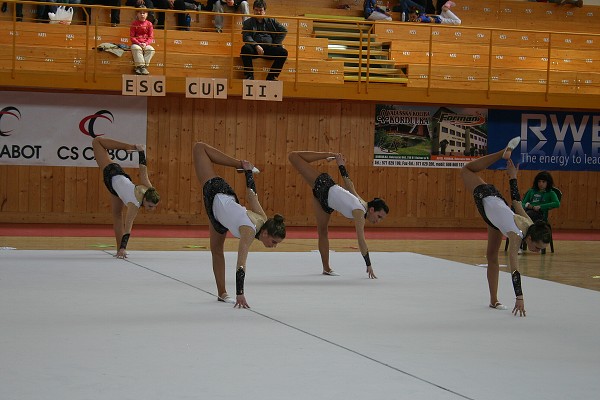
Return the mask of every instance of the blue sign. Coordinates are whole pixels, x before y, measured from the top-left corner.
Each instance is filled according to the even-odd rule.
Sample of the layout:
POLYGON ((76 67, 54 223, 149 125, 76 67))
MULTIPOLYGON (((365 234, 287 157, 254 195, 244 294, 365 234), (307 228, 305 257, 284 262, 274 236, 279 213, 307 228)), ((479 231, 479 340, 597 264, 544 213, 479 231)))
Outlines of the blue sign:
MULTIPOLYGON (((520 147, 513 152, 513 162, 520 164, 520 169, 533 170, 566 171, 600 171, 600 114, 580 112, 495 110, 489 110, 488 117, 488 153, 492 153, 503 149, 511 138, 517 136, 521 137, 520 147)), ((505 169, 505 163, 499 162, 493 165, 492 169, 505 169)))

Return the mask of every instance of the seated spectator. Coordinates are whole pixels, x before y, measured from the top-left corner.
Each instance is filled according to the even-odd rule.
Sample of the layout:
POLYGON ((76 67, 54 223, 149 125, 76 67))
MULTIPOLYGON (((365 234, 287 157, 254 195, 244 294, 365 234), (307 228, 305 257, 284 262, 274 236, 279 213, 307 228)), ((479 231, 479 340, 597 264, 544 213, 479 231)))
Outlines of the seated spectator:
POLYGON ((265 0, 255 0, 253 4, 253 17, 248 18, 243 24, 242 33, 244 44, 241 50, 241 56, 244 67, 244 73, 245 79, 254 79, 253 58, 257 57, 268 58, 275 58, 266 79, 276 81, 287 59, 288 51, 283 47, 282 43, 287 33, 287 29, 280 23, 274 19, 264 17, 267 5, 265 0))
POLYGON ((422 14, 415 10, 409 14, 409 21, 412 22, 429 23, 433 23, 455 25, 461 25, 462 21, 449 9, 455 5, 455 3, 451 1, 447 1, 442 8, 442 12, 438 15, 430 15, 422 14))
MULTIPOLYGON (((250 15, 249 5, 247 1, 243 0, 218 0, 214 3, 212 11, 218 13, 236 13, 250 15)), ((223 26, 223 15, 215 15, 213 22, 217 32, 221 33, 223 26)), ((247 20, 250 17, 243 17, 243 21, 247 20)))
POLYGON ((384 10, 377 6, 376 0, 364 0, 363 8, 364 10, 364 18, 370 21, 376 21, 380 20, 391 21, 392 19, 388 12, 384 10))
POLYGON ((426 8, 421 4, 411 0, 400 0, 398 4, 391 9, 395 12, 399 12, 403 13, 403 18, 404 16, 403 22, 407 20, 409 15, 414 11, 417 10, 421 13, 426 13, 426 8))
POLYGON ((142 5, 137 7, 136 19, 132 22, 130 30, 131 47, 131 51, 134 62, 135 69, 135 73, 139 75, 149 75, 148 67, 155 51, 151 44, 153 41, 153 26, 151 22, 147 20, 148 12, 145 6, 142 5))
POLYGON ((534 2, 545 2, 552 3, 560 5, 564 5, 567 4, 579 7, 579 8, 583 7, 583 0, 529 0, 527 1, 534 2))
MULTIPOLYGON (((186 4, 184 0, 154 0, 154 4, 157 9, 172 10, 181 10, 182 12, 177 14, 177 25, 178 29, 183 30, 190 30, 190 25, 187 19, 188 14, 185 13, 186 9, 186 4)), ((159 12, 157 18, 158 20, 156 26, 157 29, 164 29, 165 23, 165 12, 159 12)))
POLYGON ((547 219, 548 210, 560 207, 560 202, 556 193, 552 190, 554 185, 552 175, 546 171, 542 171, 535 176, 532 186, 526 193, 522 201, 523 207, 532 221, 545 220, 547 219))

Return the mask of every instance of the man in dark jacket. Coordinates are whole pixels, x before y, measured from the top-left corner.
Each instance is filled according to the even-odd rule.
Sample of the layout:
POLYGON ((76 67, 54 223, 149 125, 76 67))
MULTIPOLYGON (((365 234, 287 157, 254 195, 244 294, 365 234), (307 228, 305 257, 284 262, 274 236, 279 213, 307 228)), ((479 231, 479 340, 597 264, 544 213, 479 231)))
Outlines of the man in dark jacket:
POLYGON ((254 16, 243 22, 242 34, 245 45, 241 48, 241 56, 244 66, 244 73, 245 79, 254 79, 252 59, 256 57, 269 58, 273 58, 274 60, 266 79, 274 81, 279 75, 283 66, 287 59, 288 51, 283 47, 282 43, 287 33, 287 28, 272 18, 264 18, 267 6, 265 0, 255 0, 253 4, 253 12, 254 16))

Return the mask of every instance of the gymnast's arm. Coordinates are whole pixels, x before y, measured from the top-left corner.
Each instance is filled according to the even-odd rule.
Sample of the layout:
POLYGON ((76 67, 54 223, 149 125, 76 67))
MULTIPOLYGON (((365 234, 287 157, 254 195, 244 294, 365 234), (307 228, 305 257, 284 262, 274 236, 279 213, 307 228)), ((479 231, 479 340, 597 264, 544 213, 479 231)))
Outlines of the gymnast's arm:
POLYGON ((250 246, 254 240, 255 232, 252 227, 243 225, 239 228, 240 234, 240 239, 238 247, 238 256, 236 266, 236 303, 234 307, 241 308, 250 308, 245 298, 244 284, 247 258, 250 246))
POLYGON ((375 275, 371 264, 367 245, 365 237, 364 230, 365 224, 364 211, 359 209, 355 209, 352 213, 358 240, 358 245, 362 256, 365 261, 367 273, 370 279, 378 279, 375 275))
POLYGON ((146 186, 146 188, 151 188, 152 186, 148 176, 147 165, 145 154, 145 145, 136 144, 136 148, 138 152, 139 160, 139 177, 142 185, 146 186))
POLYGON ((336 153, 336 162, 337 162, 340 173, 343 179, 343 187, 351 193, 358 198, 362 200, 358 194, 351 179, 350 178, 345 166, 346 160, 344 156, 340 153, 336 153))
POLYGON ((120 245, 116 257, 123 259, 127 257, 126 249, 135 218, 140 208, 131 202, 126 205, 126 213, 124 225, 124 230, 120 245))

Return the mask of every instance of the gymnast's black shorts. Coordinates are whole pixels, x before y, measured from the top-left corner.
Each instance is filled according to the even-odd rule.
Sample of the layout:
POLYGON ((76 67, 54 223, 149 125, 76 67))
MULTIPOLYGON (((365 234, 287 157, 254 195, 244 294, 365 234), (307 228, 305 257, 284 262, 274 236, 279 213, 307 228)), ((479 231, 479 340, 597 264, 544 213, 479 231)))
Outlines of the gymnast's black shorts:
POLYGON ((335 185, 335 183, 330 175, 323 173, 319 175, 315 181, 313 188, 313 193, 314 197, 318 200, 322 208, 326 213, 330 214, 335 210, 328 206, 328 195, 329 189, 335 185))
POLYGON ((483 203, 483 199, 490 196, 499 197, 506 203, 504 198, 496 188, 496 187, 490 184, 481 184, 474 189, 473 194, 474 200, 478 210, 480 214, 483 218, 486 223, 491 227, 498 230, 489 220, 486 215, 483 203))
POLYGON ((217 232, 224 235, 228 230, 225 226, 218 222, 213 212, 213 204, 215 196, 219 193, 234 196, 236 202, 239 204, 239 201, 234 191, 224 179, 220 177, 214 177, 206 182, 203 187, 203 196, 206 213, 212 225, 217 232))
POLYGON ((103 171, 103 176, 105 185, 111 194, 118 197, 117 193, 112 186, 112 178, 118 175, 122 175, 131 181, 131 179, 129 175, 125 173, 120 165, 116 163, 111 163, 106 166, 103 171))

